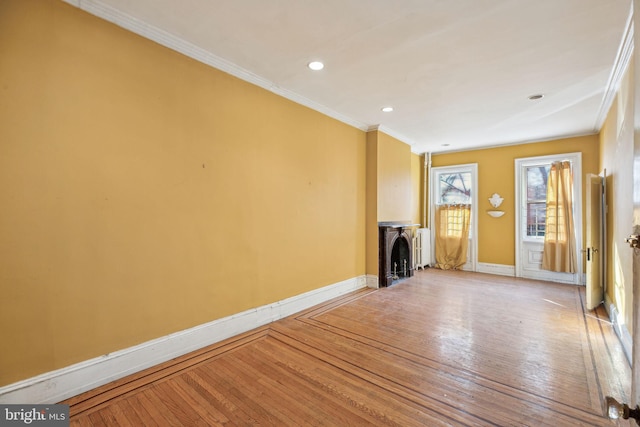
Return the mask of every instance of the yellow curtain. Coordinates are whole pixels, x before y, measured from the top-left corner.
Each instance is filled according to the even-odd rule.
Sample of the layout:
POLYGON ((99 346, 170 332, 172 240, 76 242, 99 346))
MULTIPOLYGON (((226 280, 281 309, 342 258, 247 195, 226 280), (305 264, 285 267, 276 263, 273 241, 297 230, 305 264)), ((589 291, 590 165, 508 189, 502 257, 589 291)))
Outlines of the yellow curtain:
POLYGON ((570 161, 552 162, 548 178, 546 208, 546 222, 543 255, 542 269, 551 271, 573 273, 577 272, 577 260, 573 213, 573 179, 570 161))
POLYGON ((446 270, 451 269, 459 269, 466 263, 471 212, 471 205, 467 204, 462 204, 458 205, 440 205, 436 208, 435 223, 435 246, 436 263, 435 267, 446 270))

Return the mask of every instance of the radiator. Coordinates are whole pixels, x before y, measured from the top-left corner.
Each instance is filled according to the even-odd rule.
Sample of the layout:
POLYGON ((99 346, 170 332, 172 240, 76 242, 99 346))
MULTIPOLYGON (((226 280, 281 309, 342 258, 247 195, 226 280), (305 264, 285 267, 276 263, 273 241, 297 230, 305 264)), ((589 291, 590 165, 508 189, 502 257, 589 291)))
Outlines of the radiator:
POLYGON ((421 268, 423 269, 431 263, 430 238, 430 230, 427 228, 421 228, 416 230, 415 236, 412 238, 413 250, 414 270, 421 268))

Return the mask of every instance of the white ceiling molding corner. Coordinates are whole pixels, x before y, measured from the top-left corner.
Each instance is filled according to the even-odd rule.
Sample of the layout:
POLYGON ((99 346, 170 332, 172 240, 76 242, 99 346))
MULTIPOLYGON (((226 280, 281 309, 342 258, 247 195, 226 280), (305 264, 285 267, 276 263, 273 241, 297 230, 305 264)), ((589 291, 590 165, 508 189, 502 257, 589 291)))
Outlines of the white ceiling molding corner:
POLYGON ((634 47, 633 7, 631 7, 622 40, 616 56, 615 62, 605 90, 601 105, 597 115, 594 127, 594 133, 599 132, 602 127, 615 98, 616 94, 620 87, 622 79, 629 65, 633 53, 634 47))
POLYGON ((480 5, 477 0, 373 2, 363 0, 307 2, 280 0, 275 5, 259 0, 82 0, 64 0, 69 4, 209 66, 365 132, 380 123, 377 128, 411 146, 412 152, 442 152, 449 148, 467 150, 526 141, 547 140, 599 131, 605 120, 630 61, 633 44, 630 0, 541 0, 529 3, 518 0, 496 0, 480 5), (320 58, 330 65, 321 74, 310 74, 306 62, 320 58), (382 113, 379 108, 390 103, 399 108, 392 114, 382 113), (544 94, 544 99, 530 101, 530 95, 544 94))
MULTIPOLYGON (((408 138, 406 136, 394 131, 383 125, 377 125, 369 126, 368 131, 372 131, 376 130, 384 133, 412 147, 412 152, 415 145, 415 142, 408 138)), ((420 152, 415 154, 421 154, 420 152)))
POLYGON ((580 132, 560 134, 544 138, 523 139, 507 143, 501 143, 478 146, 479 147, 467 147, 458 149, 442 150, 432 153, 433 154, 447 154, 470 151, 489 149, 494 149, 504 147, 539 143, 543 142, 556 141, 573 138, 577 138, 595 135, 599 132, 593 131, 588 131, 586 132, 580 132))

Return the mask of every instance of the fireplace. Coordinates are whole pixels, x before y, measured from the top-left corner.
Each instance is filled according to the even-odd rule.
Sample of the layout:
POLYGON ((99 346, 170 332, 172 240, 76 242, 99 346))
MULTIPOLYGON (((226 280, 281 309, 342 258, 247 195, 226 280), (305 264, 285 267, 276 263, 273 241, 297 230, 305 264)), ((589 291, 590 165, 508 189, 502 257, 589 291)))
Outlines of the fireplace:
POLYGON ((378 222, 379 230, 379 287, 390 287, 395 281, 413 276, 412 243, 410 228, 420 225, 400 222, 378 222))

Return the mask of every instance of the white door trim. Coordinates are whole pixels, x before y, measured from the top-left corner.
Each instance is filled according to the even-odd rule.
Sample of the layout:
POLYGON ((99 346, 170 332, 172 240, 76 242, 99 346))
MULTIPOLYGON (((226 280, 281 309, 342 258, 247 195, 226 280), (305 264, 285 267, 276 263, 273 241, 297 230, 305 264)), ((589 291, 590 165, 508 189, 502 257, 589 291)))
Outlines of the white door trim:
POLYGON ((582 153, 578 152, 553 155, 541 156, 515 159, 515 214, 516 266, 516 277, 526 277, 544 280, 558 281, 575 284, 584 284, 583 277, 583 264, 581 255, 583 247, 583 240, 582 236, 583 232, 582 221, 583 208, 582 203, 582 153), (539 277, 530 277, 524 270, 524 261, 522 258, 523 242, 521 236, 521 232, 524 226, 521 212, 520 210, 524 201, 522 196, 525 192, 525 183, 522 177, 522 168, 526 166, 555 161, 556 160, 570 160, 572 163, 574 178, 574 199, 575 215, 574 222, 576 234, 576 248, 578 256, 578 272, 567 280, 559 279, 554 276, 552 272, 540 272, 539 277))
MULTIPOLYGON (((463 270, 473 271, 477 271, 478 267, 478 186, 478 163, 471 163, 469 164, 463 164, 447 166, 433 167, 430 168, 429 187, 430 224, 435 228, 435 201, 433 195, 437 194, 437 184, 435 177, 437 173, 470 172, 472 177, 471 200, 472 198, 471 221, 471 255, 469 259, 469 266, 463 270)), ((431 233, 431 259, 432 265, 435 265, 435 230, 431 233)))

